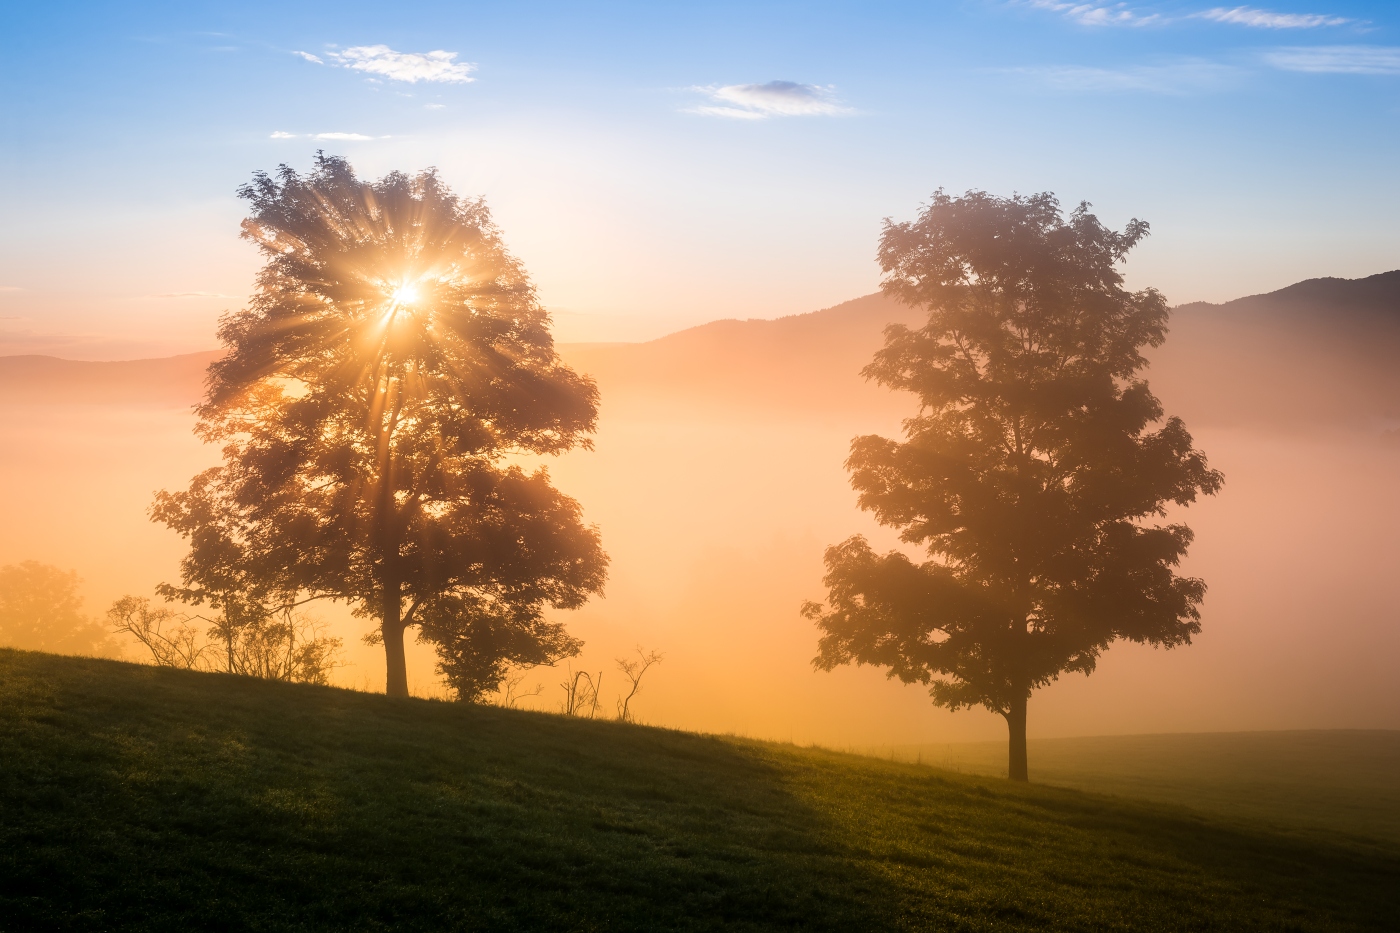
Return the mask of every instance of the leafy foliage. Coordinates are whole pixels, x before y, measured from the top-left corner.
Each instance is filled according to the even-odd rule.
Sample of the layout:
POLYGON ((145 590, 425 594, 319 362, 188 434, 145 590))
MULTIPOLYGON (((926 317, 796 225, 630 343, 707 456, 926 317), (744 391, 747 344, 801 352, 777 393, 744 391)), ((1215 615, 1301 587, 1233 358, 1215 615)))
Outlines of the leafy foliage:
POLYGON ((473 698, 494 687, 503 665, 538 663, 577 651, 577 643, 540 619, 543 607, 574 608, 602 589, 607 564, 596 529, 582 525, 579 505, 553 488, 543 467, 529 473, 510 457, 556 454, 588 443, 596 421, 597 388, 561 363, 554 350, 547 317, 522 266, 508 254, 483 202, 455 198, 431 171, 362 182, 343 159, 321 155, 310 177, 283 166, 276 179, 260 174, 239 192, 252 206, 243 230, 267 258, 250 306, 223 319, 220 334, 228 353, 212 365, 199 429, 207 441, 223 443, 224 463, 196 477, 187 492, 160 494, 152 515, 189 538, 192 548, 182 564, 183 584, 165 595, 195 603, 285 605, 309 597, 346 601, 361 615, 376 618, 386 651, 389 693, 406 695, 403 631, 415 623, 438 646, 444 674, 460 697, 473 698))
POLYGON ((568 634, 561 623, 545 620, 537 605, 499 600, 491 601, 470 595, 448 594, 434 601, 420 617, 421 637, 436 644, 440 658, 440 669, 458 700, 479 702, 498 689, 510 669, 552 664, 579 653, 582 643, 568 634))
POLYGON ((1139 373, 1146 364, 1141 350, 1165 340, 1168 305, 1156 290, 1125 291, 1118 265, 1149 228, 1135 219, 1121 234, 1105 228, 1083 203, 1065 218, 1052 194, 1000 199, 977 191, 955 199, 939 191, 916 222, 886 225, 879 251, 886 293, 929 312, 921 329, 893 325, 865 375, 919 398, 920 412, 906 422, 904 442, 877 436, 856 437, 847 464, 861 506, 931 557, 920 564, 898 551, 880 556, 859 536, 826 551, 829 607, 809 602, 803 611, 823 629, 816 665, 825 670, 850 662, 881 665, 906 682, 929 684, 934 702, 952 708, 982 705, 1007 717, 1023 747, 1025 699, 1064 671, 1092 672, 1102 650, 1119 638, 1169 647, 1187 643, 1199 631, 1204 582, 1174 573, 1193 536, 1185 525, 1150 521, 1222 486, 1180 420, 1165 414, 1139 373))

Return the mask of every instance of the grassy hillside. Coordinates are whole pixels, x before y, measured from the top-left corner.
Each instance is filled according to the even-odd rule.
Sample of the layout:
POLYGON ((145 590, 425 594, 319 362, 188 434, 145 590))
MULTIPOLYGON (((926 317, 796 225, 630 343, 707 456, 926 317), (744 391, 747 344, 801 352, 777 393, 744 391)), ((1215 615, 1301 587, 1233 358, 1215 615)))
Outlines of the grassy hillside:
MULTIPOLYGON (((1254 819, 1290 831, 1329 831, 1381 839, 1400 845, 1400 731, 1366 730, 1297 731, 1108 736, 1030 740, 1031 777, 1039 783, 1181 805, 1229 817, 1254 819)), ((1005 742, 899 746, 864 749, 865 753, 976 774, 1004 776, 1007 762, 1005 742)))
POLYGON ((827 752, 491 708, 459 706, 0 650, 0 924, 9 929, 758 930, 1382 929, 1400 906, 1400 850, 1386 845, 1299 839, 1202 818, 1183 810, 827 752))

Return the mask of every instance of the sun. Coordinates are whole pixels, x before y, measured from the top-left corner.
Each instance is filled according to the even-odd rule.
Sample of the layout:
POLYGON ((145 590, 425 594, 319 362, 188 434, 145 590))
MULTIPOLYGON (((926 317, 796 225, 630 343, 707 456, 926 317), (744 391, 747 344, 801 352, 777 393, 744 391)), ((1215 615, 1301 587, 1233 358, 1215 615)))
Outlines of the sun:
POLYGON ((405 321, 410 317, 420 317, 429 313, 430 298, 421 290, 421 278, 405 275, 397 280, 381 280, 379 286, 386 297, 379 323, 379 327, 390 327, 395 320, 405 321))

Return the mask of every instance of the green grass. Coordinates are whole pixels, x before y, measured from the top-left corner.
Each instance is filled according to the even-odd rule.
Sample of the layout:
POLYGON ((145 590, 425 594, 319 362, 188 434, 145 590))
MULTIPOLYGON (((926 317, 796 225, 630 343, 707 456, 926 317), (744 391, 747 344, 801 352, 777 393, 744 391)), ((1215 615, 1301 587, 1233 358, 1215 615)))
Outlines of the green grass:
MULTIPOLYGON (((1400 731, 1370 730, 1299 731, 1111 736, 1033 740, 1028 744, 1032 778, 1039 783, 1182 805, 1209 813, 1264 822, 1290 832, 1323 831, 1382 839, 1400 845, 1400 731)), ((976 774, 1004 775, 1007 767, 1005 742, 870 748, 865 753, 976 774)))
POLYGON ((440 703, 0 650, 0 926, 8 930, 761 930, 1274 930, 1387 929, 1400 909, 1400 849, 1386 842, 1294 836, 1176 808, 816 750, 531 713, 440 703))

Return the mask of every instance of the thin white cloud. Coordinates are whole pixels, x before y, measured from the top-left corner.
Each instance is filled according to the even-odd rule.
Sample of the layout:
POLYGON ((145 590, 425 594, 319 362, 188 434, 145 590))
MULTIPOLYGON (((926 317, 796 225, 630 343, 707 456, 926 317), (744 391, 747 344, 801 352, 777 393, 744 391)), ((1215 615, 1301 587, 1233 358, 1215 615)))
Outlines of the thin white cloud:
POLYGON ((1194 60, 1161 65, 1134 66, 1120 69, 1112 69, 1076 66, 1060 66, 1012 69, 1012 73, 1027 76, 1055 90, 1074 92, 1143 92, 1170 95, 1181 95, 1214 91, 1238 78, 1239 69, 1211 62, 1194 60))
POLYGON ((1216 22, 1268 29, 1302 29, 1337 26, 1353 22, 1349 18, 1320 14, 1302 14, 1280 13, 1244 6, 1232 8, 1219 7, 1197 13, 1191 16, 1216 22))
POLYGON ((310 134, 295 134, 277 131, 270 134, 270 139, 288 139, 307 138, 317 140, 342 141, 368 141, 376 139, 387 139, 392 137, 385 135, 377 137, 358 133, 329 132, 310 134))
POLYGON ((476 80, 470 75, 477 67, 474 63, 456 62, 458 53, 439 50, 420 53, 398 52, 385 45, 351 47, 339 52, 330 52, 327 56, 342 66, 397 81, 412 83, 421 81, 439 83, 467 83, 476 80))
POLYGON ((16 292, 24 290, 22 287, 16 286, 0 286, 0 292, 16 292))
POLYGON ((769 118, 767 114, 756 111, 737 108, 708 105, 700 105, 692 108, 687 108, 684 112, 702 115, 745 120, 761 120, 769 118))
POLYGON ((809 85, 788 81, 772 81, 764 84, 751 84, 697 87, 692 89, 707 95, 713 103, 688 108, 686 112, 733 119, 760 120, 776 116, 798 116, 839 115, 851 113, 850 108, 841 105, 834 99, 834 89, 830 86, 809 85))
POLYGON ((1400 74, 1400 47, 1351 45, 1347 46, 1325 46, 1280 48, 1265 54, 1265 61, 1282 70, 1310 73, 1393 75, 1400 74))
POLYGON ((431 110, 445 109, 447 105, 439 103, 428 103, 424 105, 425 109, 433 109, 431 110))
POLYGON ((314 54, 303 51, 297 50, 291 53, 311 62, 317 64, 324 64, 323 60, 314 54))
POLYGON ((1142 26, 1164 22, 1159 14, 1140 14, 1123 2, 1110 4, 1096 3, 1066 2, 1066 0, 1029 0, 1029 5, 1034 8, 1058 13, 1079 24, 1089 26, 1142 26))

